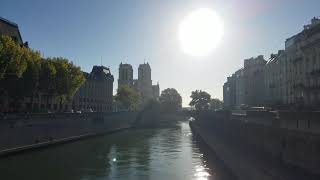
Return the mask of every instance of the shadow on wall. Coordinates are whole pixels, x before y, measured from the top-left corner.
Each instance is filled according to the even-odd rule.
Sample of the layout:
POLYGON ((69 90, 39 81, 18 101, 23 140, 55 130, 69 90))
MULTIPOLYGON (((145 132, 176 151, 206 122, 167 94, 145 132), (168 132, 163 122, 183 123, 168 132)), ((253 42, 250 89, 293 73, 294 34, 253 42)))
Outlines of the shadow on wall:
POLYGON ((238 119, 228 113, 224 112, 219 113, 215 112, 202 112, 204 113, 193 114, 197 120, 197 123, 201 124, 204 127, 209 127, 217 137, 227 139, 235 143, 240 143, 248 147, 254 147, 276 159, 278 159, 286 163, 306 170, 312 173, 320 174, 319 163, 320 165, 320 158, 319 154, 320 150, 320 135, 318 134, 311 133, 300 131, 283 128, 268 126, 238 119))

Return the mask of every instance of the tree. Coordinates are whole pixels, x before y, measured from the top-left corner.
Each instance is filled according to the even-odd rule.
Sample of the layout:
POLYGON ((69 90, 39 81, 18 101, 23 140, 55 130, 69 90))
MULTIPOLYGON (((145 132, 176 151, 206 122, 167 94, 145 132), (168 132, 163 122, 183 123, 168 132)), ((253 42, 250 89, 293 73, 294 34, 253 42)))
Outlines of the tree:
POLYGON ((82 72, 80 68, 76 66, 72 63, 70 63, 68 59, 60 57, 53 57, 55 58, 50 58, 56 70, 55 79, 54 77, 55 85, 55 91, 54 95, 56 95, 60 100, 60 109, 62 108, 62 104, 67 100, 71 99, 74 95, 75 93, 85 81, 85 79, 82 72))
POLYGON ((12 101, 14 107, 16 108, 20 106, 19 101, 25 97, 31 97, 31 107, 33 104, 33 98, 38 92, 47 97, 47 107, 48 105, 48 101, 50 97, 60 97, 60 108, 66 99, 70 99, 85 81, 83 74, 80 68, 71 63, 67 59, 59 57, 57 58, 52 58, 42 59, 40 53, 22 45, 15 43, 9 36, 0 36, 0 102, 3 98, 7 102, 12 101))
POLYGON ((19 84, 21 87, 20 92, 23 87, 22 96, 25 97, 30 97, 31 110, 32 108, 33 110, 33 105, 35 94, 36 96, 39 91, 39 82, 41 66, 41 57, 40 53, 32 50, 26 47, 25 51, 27 58, 26 56, 27 67, 26 71, 22 74, 22 76, 19 80, 19 84))
POLYGON ((53 65, 54 65, 56 70, 55 83, 56 86, 55 91, 55 95, 59 98, 60 102, 60 109, 62 109, 62 103, 66 101, 70 87, 71 86, 69 82, 68 61, 69 60, 62 58, 52 58, 53 65))
POLYGON ((122 106, 128 110, 132 111, 137 110, 139 101, 139 97, 140 99, 138 92, 134 89, 128 86, 124 85, 118 88, 116 98, 115 96, 116 101, 120 103, 122 106))
POLYGON ((7 100, 11 100, 12 104, 10 106, 14 107, 17 110, 21 105, 20 101, 25 97, 30 97, 37 88, 38 79, 39 75, 37 73, 39 70, 40 55, 39 53, 21 45, 16 43, 9 37, 5 36, 0 36, 0 81, 2 89, 1 93, 8 97, 7 100))
POLYGON ((195 107, 195 109, 199 111, 208 110, 209 108, 209 104, 211 100, 211 95, 204 91, 198 90, 194 91, 192 91, 191 98, 192 99, 189 105, 195 107))
POLYGON ((219 109, 223 107, 223 102, 221 100, 214 98, 212 100, 211 98, 210 105, 210 109, 212 110, 219 109))
POLYGON ((22 74, 26 69, 27 68, 27 64, 24 58, 23 59, 24 51, 25 47, 22 47, 18 44, 13 41, 11 37, 0 35, 0 80, 4 78, 7 75, 14 76, 20 78, 22 74))
POLYGON ((69 88, 67 92, 67 97, 68 99, 72 98, 79 88, 85 83, 86 79, 84 76, 83 71, 82 73, 81 68, 75 65, 71 62, 72 63, 68 63, 68 72, 69 76, 68 80, 69 88))
POLYGON ((161 92, 160 101, 161 105, 163 110, 168 111, 177 111, 181 110, 182 106, 182 100, 181 96, 177 91, 176 89, 172 88, 167 88, 161 92))
POLYGON ((39 89, 41 93, 45 96, 46 96, 46 104, 48 107, 48 102, 49 98, 54 96, 55 92, 56 85, 55 82, 56 74, 57 72, 54 64, 52 60, 48 59, 43 59, 41 62, 41 66, 39 82, 39 89))

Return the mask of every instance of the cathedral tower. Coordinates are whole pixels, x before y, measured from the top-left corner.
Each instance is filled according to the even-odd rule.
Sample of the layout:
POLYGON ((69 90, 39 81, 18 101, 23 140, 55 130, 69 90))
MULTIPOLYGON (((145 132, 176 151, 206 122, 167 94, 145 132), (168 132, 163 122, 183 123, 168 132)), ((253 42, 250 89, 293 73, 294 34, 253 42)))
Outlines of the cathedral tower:
POLYGON ((152 86, 151 73, 151 69, 149 63, 143 63, 145 64, 140 64, 138 70, 138 89, 141 94, 142 98, 145 100, 149 99, 153 97, 152 86))
POLYGON ((129 64, 122 64, 122 62, 119 66, 119 73, 118 86, 124 85, 133 86, 133 69, 131 65, 129 64))

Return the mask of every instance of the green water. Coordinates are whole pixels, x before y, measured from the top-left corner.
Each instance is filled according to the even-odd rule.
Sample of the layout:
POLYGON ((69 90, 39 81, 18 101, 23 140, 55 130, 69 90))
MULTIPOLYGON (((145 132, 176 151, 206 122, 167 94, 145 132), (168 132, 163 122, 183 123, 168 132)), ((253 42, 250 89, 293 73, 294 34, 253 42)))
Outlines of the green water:
POLYGON ((113 134, 48 148, 25 153, 0 159, 0 180, 93 180, 116 179, 126 179, 141 180, 145 179, 166 180, 205 179, 228 180, 233 178, 220 161, 215 158, 194 136, 191 131, 187 121, 182 121, 165 128, 151 129, 137 129, 124 131, 113 134))

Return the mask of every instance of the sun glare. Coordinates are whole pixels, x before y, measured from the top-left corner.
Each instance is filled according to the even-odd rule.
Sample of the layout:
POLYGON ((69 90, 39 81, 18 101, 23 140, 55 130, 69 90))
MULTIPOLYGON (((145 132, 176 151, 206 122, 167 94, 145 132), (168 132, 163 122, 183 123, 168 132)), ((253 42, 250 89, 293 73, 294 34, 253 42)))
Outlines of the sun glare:
POLYGON ((180 24, 179 30, 178 34, 181 47, 184 52, 190 55, 195 56, 206 56, 210 54, 217 46, 221 40, 223 35, 223 23, 219 16, 212 10, 206 8, 202 8, 194 11, 190 14, 185 17, 180 24))

